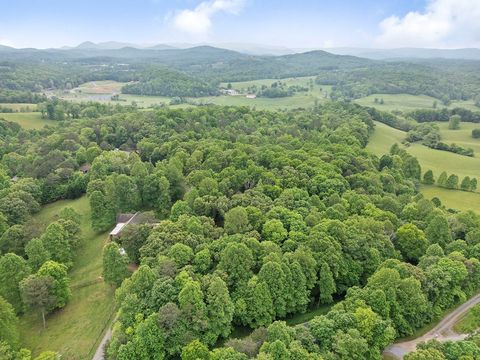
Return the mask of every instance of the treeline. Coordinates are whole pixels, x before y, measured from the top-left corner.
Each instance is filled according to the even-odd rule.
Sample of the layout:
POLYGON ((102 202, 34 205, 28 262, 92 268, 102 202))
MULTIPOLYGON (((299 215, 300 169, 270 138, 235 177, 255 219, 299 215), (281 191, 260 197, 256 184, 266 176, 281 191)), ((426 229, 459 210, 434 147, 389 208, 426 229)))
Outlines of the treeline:
POLYGON ((441 141, 440 131, 436 124, 426 123, 422 123, 417 125, 407 133, 406 141, 410 142, 414 142, 421 141, 423 145, 428 147, 434 149, 451 152, 461 155, 472 157, 474 156, 474 150, 471 148, 465 148, 454 143, 452 144, 447 144, 441 141))
POLYGON ((308 87, 298 86, 299 85, 293 86, 288 86, 284 83, 280 81, 271 84, 270 87, 263 85, 261 86, 260 90, 256 90, 256 88, 249 89, 253 92, 256 93, 258 97, 276 98, 292 96, 299 92, 306 92, 310 89, 308 87))
POLYGON ((441 173, 437 180, 435 180, 433 172, 429 170, 423 175, 423 182, 428 185, 432 185, 436 184, 441 187, 444 187, 450 189, 459 189, 465 191, 476 192, 478 183, 476 178, 467 176, 459 183, 459 177, 454 174, 448 175, 445 171, 441 173))
POLYGON ((38 104, 38 109, 41 113, 42 118, 52 120, 62 121, 68 119, 91 118, 97 118, 101 116, 111 115, 115 113, 129 112, 136 109, 136 105, 104 104, 96 102, 86 102, 78 103, 62 100, 54 97, 38 104))
POLYGON ((468 336, 464 340, 440 342, 437 340, 431 340, 425 343, 421 343, 417 345, 417 350, 409 354, 404 357, 405 360, 421 360, 426 359, 445 360, 468 359, 475 359, 480 357, 480 334, 473 334, 468 336))
POLYGON ((424 122, 448 122, 454 116, 460 116, 461 122, 467 122, 480 123, 480 111, 472 111, 467 109, 461 108, 457 108, 451 109, 443 108, 441 109, 419 109, 408 112, 406 115, 412 118, 416 121, 421 123, 424 122))
POLYGON ((0 88, 0 103, 38 103, 46 100, 45 95, 24 91, 8 90, 0 88))

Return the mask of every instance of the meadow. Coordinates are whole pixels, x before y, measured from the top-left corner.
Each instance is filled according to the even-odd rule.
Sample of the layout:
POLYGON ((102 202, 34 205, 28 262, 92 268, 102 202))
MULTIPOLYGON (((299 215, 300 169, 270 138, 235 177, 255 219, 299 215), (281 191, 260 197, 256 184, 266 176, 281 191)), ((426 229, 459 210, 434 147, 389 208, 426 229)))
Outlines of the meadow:
MULTIPOLYGON (((442 141, 470 147, 476 150, 475 157, 469 157, 456 154, 449 152, 431 149, 419 143, 414 143, 407 147, 401 146, 417 158, 422 166, 422 172, 428 170, 432 170, 436 178, 445 170, 448 174, 455 173, 461 178, 468 176, 474 176, 480 179, 480 140, 471 138, 471 129, 477 127, 479 124, 461 123, 461 130, 448 130, 448 123, 438 123, 441 130, 442 141)), ((406 133, 381 123, 376 123, 375 131, 370 140, 367 148, 378 156, 388 153, 391 146, 395 143, 401 144, 406 135, 406 133)))
POLYGON ((17 112, 13 113, 0 113, 0 119, 2 118, 9 121, 18 123, 22 128, 27 129, 40 129, 47 125, 55 125, 58 123, 55 121, 46 119, 42 119, 40 112, 17 112))
POLYGON ((69 274, 71 280, 72 298, 64 308, 55 312, 47 317, 47 328, 43 330, 41 318, 36 314, 23 315, 20 319, 20 330, 22 342, 22 346, 32 349, 34 355, 46 350, 58 351, 62 355, 62 359, 74 360, 91 359, 106 329, 110 324, 115 310, 114 299, 114 289, 101 281, 102 263, 102 250, 108 234, 96 234, 90 226, 90 208, 87 196, 74 200, 63 200, 44 206, 40 212, 32 218, 33 226, 43 229, 50 223, 56 220, 61 209, 68 206, 74 208, 81 216, 81 241, 74 260, 74 265, 69 274))
POLYGON ((21 112, 19 111, 26 112, 31 112, 36 110, 37 109, 37 105, 36 104, 26 103, 0 103, 0 108, 9 109, 11 109, 16 112, 21 112))
MULTIPOLYGON (((320 86, 314 83, 314 77, 298 77, 300 78, 274 79, 268 79, 240 82, 231 82, 232 87, 244 95, 232 96, 225 95, 194 98, 187 98, 187 103, 171 106, 174 108, 181 108, 191 106, 194 104, 210 104, 232 106, 248 106, 260 109, 289 109, 310 107, 314 105, 316 101, 321 102, 326 100, 331 89, 331 86, 320 86), (288 86, 302 86, 309 87, 312 83, 312 88, 306 92, 301 92, 289 97, 279 98, 260 98, 252 99, 246 98, 244 94, 250 86, 254 86, 261 87, 262 85, 269 86, 276 81, 281 81, 288 86)), ((109 103, 125 105, 129 105, 135 103, 141 108, 148 108, 157 105, 169 105, 172 98, 159 96, 148 96, 125 94, 120 93, 122 87, 125 83, 110 81, 98 81, 94 82, 89 82, 69 91, 55 91, 48 94, 51 96, 56 96, 65 100, 80 102, 85 101, 96 101, 104 103, 109 103), (116 94, 118 95, 118 100, 112 101, 111 97, 116 94)), ((222 83, 219 87, 227 87, 228 83, 222 83)))
MULTIPOLYGON (((374 94, 355 100, 355 102, 363 106, 374 107, 379 110, 388 111, 411 111, 417 109, 433 109, 435 101, 437 104, 437 108, 441 108, 445 107, 440 100, 429 96, 423 95, 397 94, 374 94), (375 99, 383 99, 384 103, 375 103, 375 99)), ((473 100, 466 101, 452 101, 446 108, 451 108, 462 107, 474 111, 480 111, 480 108, 476 107, 473 100)))

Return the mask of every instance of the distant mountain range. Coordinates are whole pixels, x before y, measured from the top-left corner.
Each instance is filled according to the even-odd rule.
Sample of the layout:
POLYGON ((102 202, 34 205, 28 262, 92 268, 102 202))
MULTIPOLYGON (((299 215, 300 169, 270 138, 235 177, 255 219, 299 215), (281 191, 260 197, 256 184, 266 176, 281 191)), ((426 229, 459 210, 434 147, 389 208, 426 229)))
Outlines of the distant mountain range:
POLYGON ((340 55, 350 55, 377 60, 413 59, 433 59, 437 58, 450 59, 457 59, 480 60, 480 49, 475 48, 453 49, 439 49, 417 48, 378 49, 360 48, 348 48, 330 48, 324 49, 325 51, 340 55))
MULTIPOLYGON (((206 43, 196 44, 182 43, 160 44, 140 44, 112 41, 96 43, 90 41, 86 41, 76 46, 66 46, 56 49, 50 49, 40 50, 31 48, 27 49, 17 49, 8 46, 0 45, 0 52, 32 51, 67 52, 71 51, 76 52, 94 52, 96 56, 101 55, 111 55, 110 52, 129 52, 134 54, 136 50, 156 50, 154 51, 188 49, 206 47, 213 47, 221 49, 229 50, 248 55, 263 56, 279 56, 295 54, 307 52, 318 49, 300 48, 294 48, 247 43, 226 43, 210 44, 206 43)), ((347 55, 376 60, 426 59, 455 59, 480 60, 480 48, 446 49, 410 48, 383 49, 344 47, 320 49, 327 52, 338 55, 347 55)))

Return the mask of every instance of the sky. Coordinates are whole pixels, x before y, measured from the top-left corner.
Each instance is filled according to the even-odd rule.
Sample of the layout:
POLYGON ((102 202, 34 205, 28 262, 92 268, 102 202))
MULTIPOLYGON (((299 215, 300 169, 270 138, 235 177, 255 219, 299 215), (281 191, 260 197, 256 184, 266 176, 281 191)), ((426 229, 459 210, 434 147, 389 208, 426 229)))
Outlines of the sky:
POLYGON ((447 48, 480 47, 480 0, 154 0, 0 0, 0 44, 17 47, 31 47, 42 48, 78 45, 84 41, 118 41, 138 44, 181 43, 197 44, 202 43, 218 44, 233 43, 259 44, 298 49, 344 47, 387 48, 410 47, 447 48))

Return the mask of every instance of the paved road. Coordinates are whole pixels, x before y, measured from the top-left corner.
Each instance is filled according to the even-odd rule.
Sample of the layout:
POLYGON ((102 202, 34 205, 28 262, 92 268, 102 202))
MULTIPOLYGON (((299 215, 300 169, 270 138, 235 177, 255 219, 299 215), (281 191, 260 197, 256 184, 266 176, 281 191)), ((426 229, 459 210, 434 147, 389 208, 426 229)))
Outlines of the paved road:
POLYGON ((431 330, 422 336, 410 341, 392 344, 392 345, 385 349, 384 354, 387 354, 397 359, 402 359, 408 353, 416 350, 416 345, 421 342, 425 342, 430 340, 435 339, 441 342, 450 341, 458 341, 464 339, 467 335, 464 334, 460 335, 454 332, 453 327, 458 320, 471 308, 480 302, 480 294, 478 294, 460 306, 441 320, 440 323, 431 330))
POLYGON ((97 350, 92 360, 104 360, 104 348, 107 342, 111 339, 112 335, 112 332, 111 327, 109 327, 97 349, 97 350))

